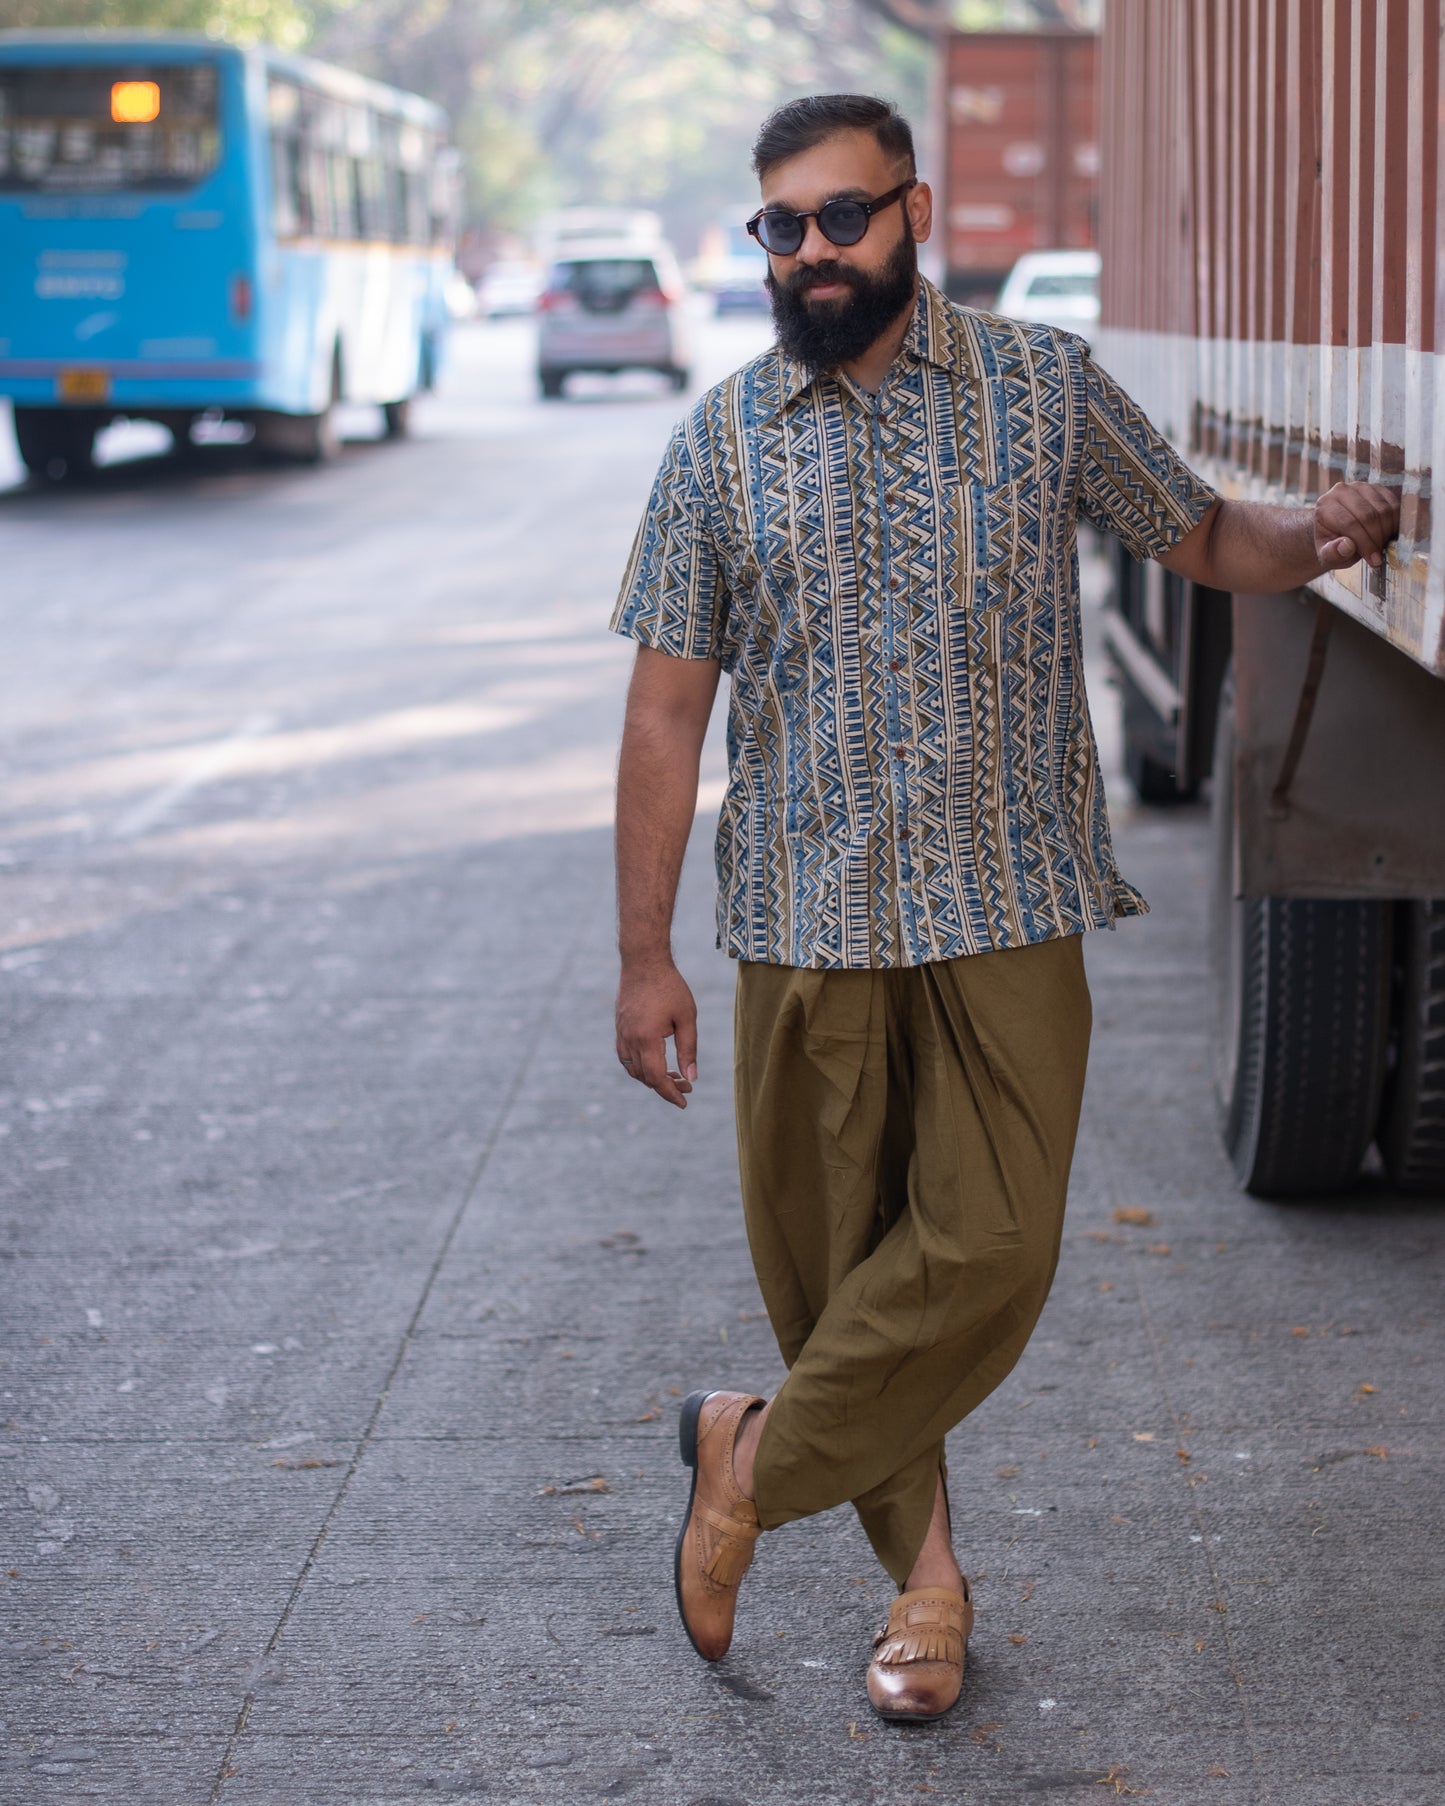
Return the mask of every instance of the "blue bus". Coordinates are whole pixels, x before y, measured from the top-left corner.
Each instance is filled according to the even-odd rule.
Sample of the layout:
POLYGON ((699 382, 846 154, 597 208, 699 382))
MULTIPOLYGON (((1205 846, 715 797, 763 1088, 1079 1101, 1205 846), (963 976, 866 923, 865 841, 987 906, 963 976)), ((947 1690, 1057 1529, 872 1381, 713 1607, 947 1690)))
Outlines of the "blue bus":
POLYGON ((19 451, 30 472, 54 480, 88 470, 98 429, 121 416, 159 421, 181 442, 201 416, 248 421, 263 452, 313 462, 335 449, 334 406, 342 400, 380 404, 390 434, 404 433, 410 399, 433 384, 442 348, 458 186, 445 113, 428 101, 310 59, 268 49, 239 49, 187 34, 0 32, 0 395, 12 398, 19 451))

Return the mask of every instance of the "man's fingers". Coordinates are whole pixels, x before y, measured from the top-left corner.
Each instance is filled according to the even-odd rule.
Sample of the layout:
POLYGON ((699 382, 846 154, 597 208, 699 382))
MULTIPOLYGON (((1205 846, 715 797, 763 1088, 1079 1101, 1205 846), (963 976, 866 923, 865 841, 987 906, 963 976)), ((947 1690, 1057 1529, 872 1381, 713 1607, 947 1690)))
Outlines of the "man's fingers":
POLYGON ((690 1014, 675 1023, 673 1036, 679 1075, 690 1081, 695 1080, 697 1075, 697 1031, 695 1014, 690 1014))
POLYGON ((667 1068, 664 1043, 658 1041, 639 1051, 638 1078, 663 1099, 685 1109, 685 1092, 690 1086, 680 1085, 667 1068))
POLYGON ((1387 544, 1397 535, 1399 522, 1399 501, 1395 492, 1381 485, 1364 483, 1340 483, 1324 494, 1317 506, 1318 531, 1332 536, 1321 548, 1321 556, 1328 568, 1339 568, 1363 558, 1376 568, 1383 564, 1387 544))

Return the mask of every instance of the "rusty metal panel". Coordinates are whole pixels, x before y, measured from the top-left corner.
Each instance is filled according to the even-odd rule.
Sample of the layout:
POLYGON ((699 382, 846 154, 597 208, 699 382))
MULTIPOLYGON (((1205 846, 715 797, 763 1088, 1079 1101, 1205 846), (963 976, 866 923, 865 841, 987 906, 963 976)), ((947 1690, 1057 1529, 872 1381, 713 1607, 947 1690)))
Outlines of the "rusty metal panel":
POLYGON ((989 299, 1018 256, 1033 249, 1091 247, 1095 244, 1098 167, 1097 36, 1086 33, 952 33, 944 40, 942 94, 944 160, 941 203, 947 287, 956 297, 989 299))
POLYGON ((1271 801, 1284 761, 1309 654, 1317 602, 1301 596, 1238 596, 1234 601, 1236 772, 1238 786, 1236 892, 1247 896, 1436 897, 1445 893, 1445 719, 1438 681, 1353 620, 1338 618, 1330 638, 1312 722, 1284 803, 1271 801))
POLYGON ((1445 537, 1431 534, 1431 471, 1445 450, 1440 347, 1445 352, 1437 222, 1442 193, 1441 0, 1110 0, 1101 44, 1103 316, 1096 352, 1201 470, 1227 494, 1302 504, 1341 478, 1369 478, 1401 489, 1403 530, 1383 576, 1362 568, 1320 579, 1316 590, 1438 676, 1445 676, 1445 537))

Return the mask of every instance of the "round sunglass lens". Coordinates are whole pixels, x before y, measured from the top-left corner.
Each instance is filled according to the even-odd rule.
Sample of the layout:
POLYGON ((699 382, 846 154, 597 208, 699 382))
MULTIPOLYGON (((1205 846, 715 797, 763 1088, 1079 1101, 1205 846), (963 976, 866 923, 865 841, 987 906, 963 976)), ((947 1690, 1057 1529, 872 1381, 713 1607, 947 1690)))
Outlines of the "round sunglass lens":
POLYGON ((802 243, 804 232, 798 220, 792 214, 780 213, 764 214, 760 222, 760 232, 765 248, 778 254, 787 255, 797 250, 802 243))
POLYGON ((833 243, 846 246, 859 242, 866 232, 869 215, 860 204, 849 201, 827 203, 820 213, 819 224, 826 237, 833 243))

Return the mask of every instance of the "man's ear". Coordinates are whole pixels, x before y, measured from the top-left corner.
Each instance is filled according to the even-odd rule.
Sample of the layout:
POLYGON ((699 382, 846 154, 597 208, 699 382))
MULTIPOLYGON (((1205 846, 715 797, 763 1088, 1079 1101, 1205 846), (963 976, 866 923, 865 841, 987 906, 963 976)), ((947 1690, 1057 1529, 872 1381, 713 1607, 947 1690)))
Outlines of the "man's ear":
POLYGON ((905 204, 913 236, 916 242, 924 242, 931 236, 933 213, 933 198, 931 189, 927 183, 920 182, 905 196, 905 204))

